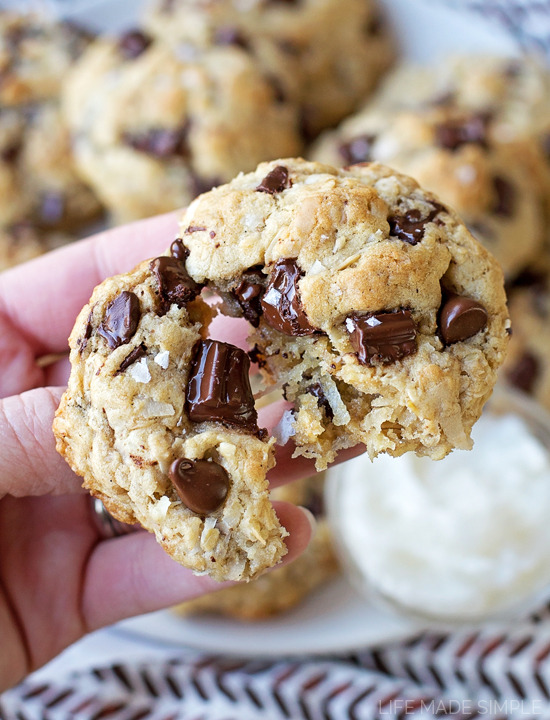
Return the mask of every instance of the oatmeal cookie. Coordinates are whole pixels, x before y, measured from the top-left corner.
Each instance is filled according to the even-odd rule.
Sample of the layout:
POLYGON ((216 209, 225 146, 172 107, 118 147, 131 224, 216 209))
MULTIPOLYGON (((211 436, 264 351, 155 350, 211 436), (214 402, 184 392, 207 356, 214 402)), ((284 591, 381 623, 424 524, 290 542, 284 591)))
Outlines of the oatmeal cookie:
POLYGON ((278 488, 272 492, 272 498, 289 502, 306 507, 313 513, 317 521, 315 533, 307 549, 296 561, 265 574, 248 584, 241 584, 197 599, 183 604, 176 608, 177 612, 185 615, 200 613, 220 614, 245 620, 261 620, 289 610, 307 597, 334 576, 338 571, 338 564, 332 545, 332 537, 325 517, 323 505, 323 494, 324 480, 320 475, 278 488))
POLYGON ((459 218, 413 180, 379 164, 359 165, 343 170, 298 159, 273 161, 195 199, 182 218, 180 239, 173 243, 168 254, 141 265, 133 272, 103 281, 79 316, 70 338, 72 372, 54 424, 58 449, 118 520, 142 523, 180 563, 218 579, 251 579, 285 555, 284 532, 269 501, 266 472, 272 466, 274 438, 259 429, 248 373, 249 355, 235 346, 205 338, 210 312, 198 294, 205 286, 223 297, 226 313, 245 317, 253 327, 251 359, 258 364, 267 383, 279 386, 294 409, 286 413, 276 435, 281 443, 293 435, 297 453, 315 459, 318 469, 325 469, 340 449, 363 443, 372 457, 383 451, 396 456, 410 450, 438 459, 455 447, 470 448, 470 431, 492 389, 506 347, 508 322, 502 272, 493 257, 473 238, 459 218))
POLYGON ((303 0, 299 2, 254 0, 243 5, 239 0, 157 0, 150 7, 143 22, 151 33, 165 41, 206 45, 236 43, 247 48, 265 70, 276 78, 285 92, 301 105, 303 128, 306 135, 311 137, 323 129, 334 125, 357 108, 376 85, 382 74, 390 65, 394 56, 394 45, 376 0, 303 0))
POLYGON ((62 79, 89 41, 88 35, 65 23, 58 23, 33 15, 21 15, 0 11, 0 70, 2 74, 0 91, 0 225, 5 228, 13 224, 30 224, 41 231, 76 231, 86 226, 100 214, 101 207, 94 194, 78 177, 73 161, 68 130, 62 118, 59 105, 62 79))
POLYGON ((372 457, 383 451, 395 455, 411 450, 440 459, 454 447, 470 448, 470 431, 494 385, 496 370, 503 361, 507 338, 507 315, 502 273, 494 258, 474 239, 455 213, 411 179, 378 164, 356 165, 343 170, 301 160, 287 160, 259 165, 258 169, 196 199, 181 221, 181 237, 189 252, 187 270, 197 282, 208 284, 225 298, 229 312, 242 314, 256 326, 249 341, 255 346, 252 354, 268 381, 280 385, 295 408, 283 425, 284 434, 293 434, 298 453, 316 459, 318 469, 324 469, 339 449, 363 442, 372 457))
POLYGON ((163 257, 144 263, 130 273, 108 279, 96 288, 88 305, 81 312, 70 338, 72 372, 54 424, 58 448, 94 495, 101 499, 110 513, 123 522, 138 523, 150 531, 173 558, 198 573, 207 573, 216 579, 249 580, 276 563, 286 554, 285 535, 269 500, 269 490, 265 476, 272 463, 272 442, 259 429, 248 377, 249 360, 245 352, 234 346, 204 339, 211 313, 207 305, 197 296, 201 288, 186 275, 183 245, 174 243, 175 257, 163 257))
POLYGON ((391 113, 375 108, 368 108, 347 120, 336 130, 325 134, 311 151, 312 159, 337 165, 348 165, 369 161, 383 162, 415 178, 424 187, 437 193, 441 199, 456 210, 472 232, 495 256, 502 266, 507 278, 516 274, 539 254, 546 232, 546 198, 545 167, 535 142, 526 137, 503 142, 492 116, 477 112, 441 107, 429 109, 391 113))
POLYGON ((74 150, 78 167, 119 221, 125 221, 175 209, 186 204, 200 192, 233 177, 239 171, 252 169, 262 158, 301 151, 297 112, 292 105, 278 97, 274 86, 265 78, 245 51, 235 46, 193 50, 188 54, 155 42, 141 32, 128 32, 117 40, 97 40, 76 66, 66 85, 65 102, 66 116, 74 138, 74 150))

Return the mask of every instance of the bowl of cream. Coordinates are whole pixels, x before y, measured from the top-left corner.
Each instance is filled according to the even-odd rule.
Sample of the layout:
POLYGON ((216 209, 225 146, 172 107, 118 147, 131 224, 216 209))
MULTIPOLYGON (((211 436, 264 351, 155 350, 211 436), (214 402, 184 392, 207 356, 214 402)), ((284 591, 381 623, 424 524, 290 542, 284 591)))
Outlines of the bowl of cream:
POLYGON ((413 617, 450 623, 512 618, 532 608, 550 593, 550 416, 535 403, 513 391, 498 387, 472 432, 475 447, 470 451, 455 451, 439 462, 409 454, 396 458, 380 456, 371 462, 366 454, 328 471, 327 485, 328 516, 344 566, 354 584, 372 601, 413 617))

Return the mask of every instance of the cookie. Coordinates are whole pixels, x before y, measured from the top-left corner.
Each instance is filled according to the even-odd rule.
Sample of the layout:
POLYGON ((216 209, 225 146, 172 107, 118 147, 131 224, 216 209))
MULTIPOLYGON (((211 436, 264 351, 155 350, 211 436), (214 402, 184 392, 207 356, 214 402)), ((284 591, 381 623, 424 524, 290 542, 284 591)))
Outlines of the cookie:
POLYGON ((396 456, 410 450, 439 459, 455 447, 470 448, 469 432, 491 390, 505 351, 508 325, 502 272, 490 254, 475 241, 457 216, 411 179, 375 163, 342 170, 290 158, 265 164, 194 200, 181 220, 181 239, 172 244, 169 255, 144 263, 131 273, 104 280, 80 314, 70 338, 72 372, 54 424, 58 448, 91 491, 123 522, 141 522, 180 563, 218 579, 251 579, 285 555, 284 535, 269 500, 266 473, 272 465, 274 438, 259 428, 248 375, 249 355, 235 346, 205 338, 210 310, 198 295, 204 285, 223 297, 226 313, 244 316, 253 325, 251 358, 259 365, 267 384, 277 384, 295 408, 285 414, 276 434, 281 443, 293 436, 298 454, 314 458, 318 469, 325 469, 340 449, 364 442, 371 457, 383 451, 396 456))
POLYGON ((13 224, 30 224, 41 232, 80 230, 100 215, 101 207, 95 195, 79 178, 73 163, 69 134, 61 115, 59 101, 62 79, 89 41, 88 36, 72 26, 29 15, 0 12, 0 66, 2 74, 0 91, 0 225, 6 228, 13 224))
POLYGON ((495 256, 502 266, 506 276, 511 277, 521 271, 540 252, 546 232, 546 196, 545 167, 535 142, 526 137, 504 142, 500 138, 500 130, 491 115, 449 107, 390 113, 379 108, 368 108, 348 119, 336 130, 325 134, 311 150, 311 158, 340 166, 369 161, 380 161, 416 178, 423 187, 438 193, 439 197, 456 210, 472 232, 495 256))
POLYGON ((550 259, 547 252, 541 254, 541 261, 535 268, 524 273, 509 290, 509 303, 512 332, 509 347, 502 374, 503 379, 513 387, 530 395, 550 411, 550 374, 547 360, 550 343, 550 285, 549 281, 550 259))
POLYGON ((324 515, 323 502, 323 490, 324 482, 322 477, 313 477, 278 488, 272 492, 273 499, 282 500, 307 507, 316 516, 317 524, 315 533, 306 551, 294 562, 265 574, 248 584, 240 584, 180 605, 175 611, 185 615, 203 613, 228 616, 244 620, 261 620, 290 610, 336 575, 339 566, 333 549, 331 533, 324 515))
POLYGON ((237 0, 157 0, 149 9, 143 22, 151 33, 165 41, 206 45, 237 43, 248 48, 259 64, 278 79, 282 87, 301 107, 303 127, 306 135, 313 136, 324 128, 332 126, 356 108, 374 88, 383 72, 390 66, 394 56, 394 46, 377 2, 373 0, 302 0, 296 2, 253 0, 244 6, 237 0))
POLYGON ((21 14, 3 10, 0 14, 0 71, 2 79, 0 86, 0 107, 28 105, 58 97, 65 74, 87 45, 90 38, 89 34, 76 26, 65 22, 54 22, 36 14, 21 14))
POLYGON ((229 179, 242 170, 250 170, 263 158, 284 153, 298 153, 301 148, 297 111, 278 96, 276 89, 255 66, 253 59, 243 50, 235 46, 193 50, 188 55, 153 41, 142 33, 130 32, 116 40, 97 40, 76 66, 66 85, 65 109, 74 140, 74 151, 79 169, 120 222, 171 210, 185 205, 200 192, 229 179))
POLYGON ((249 360, 245 352, 227 344, 206 341, 205 335, 210 317, 209 307, 197 296, 201 289, 186 275, 182 244, 174 247, 177 258, 163 257, 142 264, 131 273, 111 278, 99 285, 77 320, 70 338, 72 372, 54 424, 58 448, 94 495, 101 498, 110 513, 123 522, 140 522, 179 563, 216 579, 249 580, 276 563, 286 553, 285 536, 269 500, 266 472, 272 466, 272 442, 258 428, 248 377, 249 360), (219 374, 226 379, 208 395, 207 384, 219 374))
POLYGON ((550 115, 550 71, 534 57, 511 57, 466 55, 449 57, 442 62, 431 66, 402 66, 390 75, 373 102, 389 111, 431 107, 452 106, 468 111, 491 116, 500 140, 507 141, 526 135, 532 135, 548 126, 550 115))
POLYGON ((43 232, 28 223, 23 222, 5 227, 0 227, 0 272, 18 264, 27 261, 67 243, 71 238, 60 232, 43 232))

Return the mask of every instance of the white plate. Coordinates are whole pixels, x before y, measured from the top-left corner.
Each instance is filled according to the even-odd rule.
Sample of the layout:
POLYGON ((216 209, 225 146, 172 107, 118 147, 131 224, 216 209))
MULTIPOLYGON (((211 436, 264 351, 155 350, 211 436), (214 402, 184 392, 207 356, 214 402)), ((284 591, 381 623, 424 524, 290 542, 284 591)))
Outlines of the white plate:
POLYGON ((422 630, 422 626, 412 621, 395 616, 373 607, 353 589, 345 578, 340 577, 304 601, 300 606, 278 617, 264 621, 246 622, 206 615, 183 617, 167 610, 124 621, 116 626, 117 633, 147 639, 173 647, 191 647, 221 655, 256 656, 293 656, 303 654, 329 654, 350 652, 412 636, 422 630))

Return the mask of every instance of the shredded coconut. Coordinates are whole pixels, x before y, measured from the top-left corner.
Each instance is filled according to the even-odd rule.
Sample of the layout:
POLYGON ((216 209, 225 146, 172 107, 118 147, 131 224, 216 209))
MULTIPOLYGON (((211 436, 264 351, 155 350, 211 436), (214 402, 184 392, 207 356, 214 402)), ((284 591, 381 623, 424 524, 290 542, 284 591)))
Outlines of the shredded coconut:
POLYGON ((275 438, 278 445, 282 446, 286 445, 288 441, 295 433, 295 429, 294 425, 295 421, 294 415, 292 410, 286 410, 277 424, 273 429, 272 433, 275 438))
POLYGON ((166 516, 171 503, 167 496, 162 496, 158 502, 150 509, 150 514, 153 519, 158 522, 162 521, 166 516))

